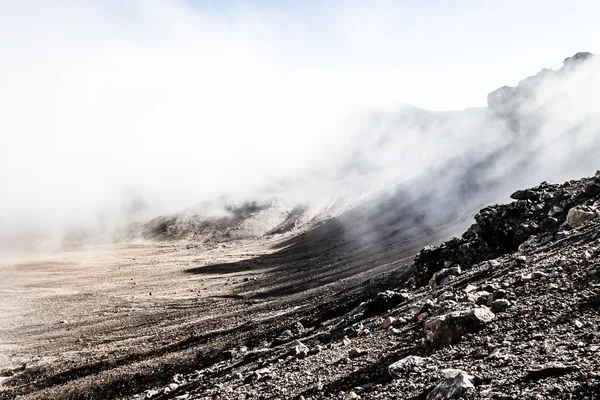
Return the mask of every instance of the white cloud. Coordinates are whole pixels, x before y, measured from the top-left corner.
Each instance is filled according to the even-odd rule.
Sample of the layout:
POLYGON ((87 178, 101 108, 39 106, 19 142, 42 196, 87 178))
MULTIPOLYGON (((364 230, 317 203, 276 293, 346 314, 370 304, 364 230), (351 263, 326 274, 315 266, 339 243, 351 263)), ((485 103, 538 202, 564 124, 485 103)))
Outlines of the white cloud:
MULTIPOLYGON (((320 16, 298 16, 291 12, 244 5, 227 10, 201 9, 180 1, 142 0, 127 2, 14 2, 0 5, 0 180, 0 219, 59 225, 98 218, 98 210, 120 208, 125 198, 140 195, 163 212, 176 210, 225 192, 247 193, 281 179, 310 175, 311 171, 332 167, 358 146, 353 140, 365 140, 347 118, 363 107, 393 109, 404 101, 437 108, 484 104, 486 93, 504 82, 503 68, 520 64, 524 52, 510 53, 513 39, 527 28, 527 17, 513 35, 505 29, 508 19, 490 28, 497 35, 506 35, 506 41, 492 41, 486 21, 510 16, 521 5, 504 6, 471 4, 446 15, 449 7, 432 5, 416 9, 394 2, 329 4, 320 16), (506 61, 490 68, 493 53, 506 61)), ((434 138, 424 147, 419 134, 406 132, 383 152, 373 156, 376 163, 395 163, 397 148, 419 149, 405 159, 406 165, 418 160, 423 166, 453 152, 454 143, 434 138)), ((539 53, 523 60, 528 69, 539 60, 539 53)), ((563 51, 566 42, 552 58, 565 56, 579 49, 563 51)), ((376 134, 398 127, 386 121, 376 134)), ((588 15, 576 24, 588 30, 588 15)), ((529 16, 547 11, 526 7, 529 16)), ((520 78, 522 69, 513 68, 509 75, 520 78)))

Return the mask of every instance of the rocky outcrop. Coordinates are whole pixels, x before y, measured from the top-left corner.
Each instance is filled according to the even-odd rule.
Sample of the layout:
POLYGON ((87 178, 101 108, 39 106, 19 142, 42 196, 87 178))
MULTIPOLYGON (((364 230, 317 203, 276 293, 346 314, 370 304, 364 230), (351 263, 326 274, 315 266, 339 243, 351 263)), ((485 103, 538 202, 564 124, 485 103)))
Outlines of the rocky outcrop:
POLYGON ((600 192, 594 189, 600 182, 600 172, 596 176, 578 181, 567 182, 561 185, 545 182, 534 188, 517 191, 510 196, 516 201, 509 204, 490 206, 483 209, 475 216, 475 223, 460 237, 455 237, 437 246, 429 246, 422 249, 415 259, 415 282, 420 286, 437 282, 440 272, 452 265, 459 265, 464 270, 484 260, 494 259, 507 253, 520 250, 525 253, 532 251, 537 247, 566 237, 585 223, 596 217, 600 204, 600 192))
POLYGON ((524 105, 530 104, 536 95, 536 89, 543 83, 546 78, 563 74, 569 73, 583 62, 591 60, 594 56, 591 52, 580 52, 571 57, 566 58, 561 69, 555 71, 548 69, 543 69, 538 73, 523 80, 515 87, 508 86, 504 86, 488 94, 487 101, 488 107, 494 112, 499 115, 508 117, 513 116, 517 116, 522 113, 530 113, 532 109, 520 110, 524 105))

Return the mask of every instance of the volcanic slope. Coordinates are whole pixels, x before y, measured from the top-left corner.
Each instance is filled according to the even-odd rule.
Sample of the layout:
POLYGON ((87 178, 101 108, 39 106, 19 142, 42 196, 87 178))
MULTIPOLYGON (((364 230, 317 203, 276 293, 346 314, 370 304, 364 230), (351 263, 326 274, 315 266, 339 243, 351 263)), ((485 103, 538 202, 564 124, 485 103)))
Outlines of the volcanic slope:
POLYGON ((279 331, 225 349, 218 361, 188 374, 174 374, 171 382, 142 393, 148 398, 229 399, 269 398, 290 399, 448 399, 452 398, 541 399, 595 399, 600 398, 600 266, 600 171, 595 177, 558 184, 544 183, 535 188, 514 192, 512 203, 483 208, 476 216, 476 222, 463 234, 439 245, 425 247, 410 265, 409 273, 391 277, 386 283, 390 289, 376 293, 363 293, 360 304, 339 305, 338 312, 325 315, 304 314, 296 320, 282 324, 279 331))

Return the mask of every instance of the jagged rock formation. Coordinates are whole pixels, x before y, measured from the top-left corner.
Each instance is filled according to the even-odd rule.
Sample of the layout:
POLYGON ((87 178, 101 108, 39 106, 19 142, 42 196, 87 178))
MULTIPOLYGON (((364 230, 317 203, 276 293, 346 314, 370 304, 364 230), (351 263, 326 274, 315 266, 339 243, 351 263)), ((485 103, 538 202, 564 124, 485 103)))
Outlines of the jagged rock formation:
POLYGON ((561 185, 544 182, 538 187, 513 193, 511 197, 517 201, 509 204, 486 207, 475 216, 475 223, 460 237, 456 237, 438 246, 425 247, 417 256, 415 262, 415 277, 417 284, 424 285, 439 271, 454 265, 459 265, 464 269, 487 259, 492 259, 517 250, 532 251, 540 245, 549 243, 556 239, 568 237, 573 230, 597 215, 597 208, 600 204, 598 197, 600 178, 600 173, 595 177, 578 181, 567 182, 561 185))

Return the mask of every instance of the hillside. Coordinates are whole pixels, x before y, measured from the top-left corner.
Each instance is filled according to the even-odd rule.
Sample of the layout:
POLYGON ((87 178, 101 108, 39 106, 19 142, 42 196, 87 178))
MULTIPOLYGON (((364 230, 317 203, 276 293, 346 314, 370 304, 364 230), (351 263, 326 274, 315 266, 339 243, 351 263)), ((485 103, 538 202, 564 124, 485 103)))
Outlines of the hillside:
POLYGON ((600 392, 600 336, 596 328, 600 322, 600 276, 598 266, 600 231, 600 171, 596 177, 561 184, 546 184, 513 193, 514 203, 484 208, 475 216, 476 222, 462 236, 422 250, 410 267, 411 274, 381 283, 382 292, 365 296, 357 307, 349 307, 338 315, 306 316, 282 328, 274 335, 264 336, 225 350, 218 361, 190 374, 174 375, 171 386, 145 392, 147 398, 231 399, 250 398, 327 398, 436 399, 465 398, 528 399, 552 398, 571 399, 597 399, 600 392))

